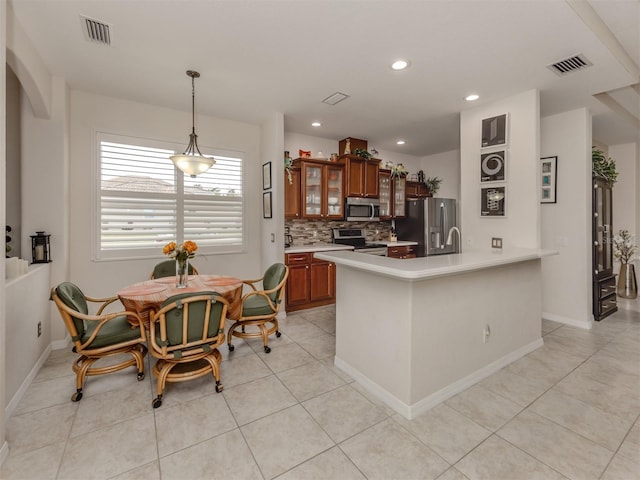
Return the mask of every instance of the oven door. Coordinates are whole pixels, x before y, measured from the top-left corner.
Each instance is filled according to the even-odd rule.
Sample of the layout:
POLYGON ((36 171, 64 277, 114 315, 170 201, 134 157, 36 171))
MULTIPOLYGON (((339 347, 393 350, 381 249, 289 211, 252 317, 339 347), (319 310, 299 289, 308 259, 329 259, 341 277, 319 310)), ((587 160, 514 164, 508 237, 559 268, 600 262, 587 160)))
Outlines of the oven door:
POLYGON ((358 198, 357 199, 347 198, 346 207, 346 221, 379 221, 379 205, 378 201, 370 201, 358 198))

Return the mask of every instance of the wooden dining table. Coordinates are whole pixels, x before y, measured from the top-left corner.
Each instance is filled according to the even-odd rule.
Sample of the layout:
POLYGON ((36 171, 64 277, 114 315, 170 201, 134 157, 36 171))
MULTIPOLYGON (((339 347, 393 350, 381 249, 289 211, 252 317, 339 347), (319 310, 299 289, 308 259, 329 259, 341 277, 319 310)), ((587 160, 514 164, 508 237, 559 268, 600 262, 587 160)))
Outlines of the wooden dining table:
POLYGON ((165 300, 174 295, 185 293, 196 293, 206 291, 212 291, 218 293, 229 302, 227 317, 233 320, 240 317, 242 308, 241 300, 243 284, 242 280, 234 277, 217 275, 189 275, 187 286, 183 288, 176 288, 176 278, 172 276, 138 282, 123 288, 116 293, 126 310, 138 313, 147 329, 150 323, 150 312, 159 310, 165 300))

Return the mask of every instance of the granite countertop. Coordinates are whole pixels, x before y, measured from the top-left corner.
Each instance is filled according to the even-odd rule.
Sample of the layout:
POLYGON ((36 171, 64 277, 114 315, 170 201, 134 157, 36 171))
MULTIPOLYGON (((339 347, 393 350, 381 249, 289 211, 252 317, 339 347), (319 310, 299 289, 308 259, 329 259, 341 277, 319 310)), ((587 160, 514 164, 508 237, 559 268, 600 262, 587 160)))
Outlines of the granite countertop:
MULTIPOLYGON (((284 249, 284 253, 298 253, 317 252, 330 251, 353 250, 352 246, 329 243, 320 243, 316 244, 288 247, 284 249)), ((388 247, 417 245, 417 242, 411 241, 399 241, 393 242, 386 240, 378 241, 366 242, 369 244, 381 244, 388 247)))
POLYGON ((288 247, 284 249, 285 254, 288 253, 300 253, 315 252, 330 251, 349 250, 353 250, 353 246, 335 244, 331 243, 319 243, 317 244, 288 247))

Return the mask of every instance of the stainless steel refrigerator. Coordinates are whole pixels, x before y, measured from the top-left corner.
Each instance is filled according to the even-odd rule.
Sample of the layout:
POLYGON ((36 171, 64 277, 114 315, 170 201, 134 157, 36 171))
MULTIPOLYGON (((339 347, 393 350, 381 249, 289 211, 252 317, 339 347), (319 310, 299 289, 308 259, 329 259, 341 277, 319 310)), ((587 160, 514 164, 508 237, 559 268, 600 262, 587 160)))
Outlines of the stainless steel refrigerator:
POLYGON ((447 238, 451 228, 457 226, 456 205, 456 199, 436 198, 412 198, 407 201, 406 219, 395 219, 396 231, 399 240, 418 242, 417 256, 426 256, 455 253, 460 251, 458 247, 460 240, 458 232, 453 231, 452 240, 452 245, 446 245, 447 238))

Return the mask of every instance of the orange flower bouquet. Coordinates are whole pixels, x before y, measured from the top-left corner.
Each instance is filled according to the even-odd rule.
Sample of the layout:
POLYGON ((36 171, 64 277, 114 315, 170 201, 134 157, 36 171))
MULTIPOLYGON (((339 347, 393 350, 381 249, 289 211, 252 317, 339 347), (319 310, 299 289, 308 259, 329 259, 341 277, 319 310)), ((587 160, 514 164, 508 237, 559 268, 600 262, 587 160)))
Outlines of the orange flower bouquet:
POLYGON ((188 259, 193 258, 198 248, 197 244, 193 241, 187 240, 178 248, 177 244, 173 241, 164 246, 163 251, 164 254, 176 259, 177 261, 181 263, 188 259))
POLYGON ((177 282, 176 286, 179 288, 186 288, 188 281, 188 273, 189 271, 188 260, 194 257, 198 247, 196 243, 192 241, 186 241, 178 248, 177 243, 172 241, 163 247, 163 253, 176 260, 176 270, 177 282))

